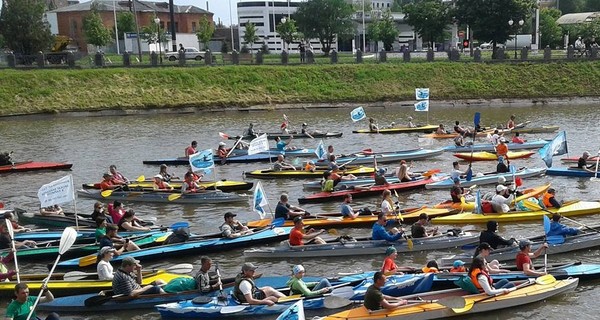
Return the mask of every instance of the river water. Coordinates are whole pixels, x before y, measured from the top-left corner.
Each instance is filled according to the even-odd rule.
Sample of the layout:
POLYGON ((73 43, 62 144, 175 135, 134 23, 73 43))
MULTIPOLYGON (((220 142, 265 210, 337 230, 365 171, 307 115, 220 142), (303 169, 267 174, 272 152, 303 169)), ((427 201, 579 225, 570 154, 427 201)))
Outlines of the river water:
MULTIPOLYGON (((0 175, 0 198, 7 206, 34 210, 38 209, 37 191, 41 185, 72 173, 76 185, 99 181, 110 164, 116 164, 121 172, 133 180, 140 175, 151 176, 159 172, 157 167, 143 165, 142 160, 177 157, 183 155, 184 148, 193 140, 198 140, 199 149, 215 148, 220 140, 219 131, 234 135, 239 134, 252 122, 257 130, 276 131, 283 120, 281 112, 230 112, 135 116, 13 118, 0 120, 0 151, 14 151, 14 161, 66 161, 74 164, 72 171, 7 174, 0 175)), ((429 114, 415 112, 409 107, 367 108, 366 113, 382 125, 407 123, 409 114, 415 123, 443 123, 450 129, 456 119, 467 125, 472 123, 474 112, 481 112, 482 124, 486 126, 506 123, 511 114, 516 114, 517 122, 532 121, 528 126, 558 125, 567 132, 569 156, 579 156, 585 149, 594 154, 600 146, 598 127, 600 116, 595 105, 562 107, 554 106, 533 107, 437 108, 434 103, 429 114)), ((285 110, 293 129, 300 129, 301 123, 306 122, 313 129, 344 132, 342 138, 324 140, 325 145, 332 144, 338 153, 347 153, 368 148, 378 151, 413 149, 420 146, 419 134, 386 135, 370 134, 353 134, 351 130, 366 126, 366 121, 351 123, 348 109, 285 110)), ((251 209, 251 197, 246 203, 212 205, 126 204, 141 215, 155 216, 165 226, 177 221, 188 221, 194 233, 216 232, 226 211, 235 211, 241 221, 258 219, 251 209)), ((485 315, 486 318, 507 319, 552 319, 565 318, 594 319, 589 310, 594 310, 600 294, 595 282, 584 282, 574 293, 531 305, 485 315)), ((333 275, 338 272, 379 269, 383 257, 375 256, 293 260, 249 260, 259 266, 261 272, 271 275, 288 275, 294 264, 303 263, 309 275, 333 275)), ((538 185, 550 181, 557 190, 559 199, 599 200, 600 186, 586 178, 545 177, 524 180, 525 187, 538 185)), ((288 193, 293 204, 305 193, 300 180, 263 180, 270 206, 274 208, 281 193, 288 193)), ((434 204, 449 198, 449 191, 421 190, 400 194, 402 205, 408 207, 434 204)), ((243 180, 243 172, 268 167, 267 163, 220 165, 214 170, 218 179, 243 180)), ((224 275, 231 276, 238 272, 240 264, 245 262, 242 249, 212 255, 213 260, 218 261, 224 275)), ((139 312, 115 312, 99 315, 64 315, 78 319, 155 319, 160 317, 152 309, 139 312)), ((438 259, 459 250, 416 252, 399 256, 399 264, 421 267, 428 259, 438 259)), ((541 222, 499 226, 504 236, 517 238, 544 232, 541 222)), ((441 169, 448 173, 455 158, 446 153, 431 160, 415 161, 413 170, 441 169)), ((572 254, 548 257, 550 262, 573 260, 600 263, 600 250, 595 249, 572 254)), ((157 267, 186 262, 199 266, 199 256, 188 256, 149 263, 144 267, 157 267)), ((312 212, 338 211, 339 202, 304 206, 312 212)), ((535 167, 545 165, 536 153, 531 159, 514 161, 515 165, 535 167)), ((376 208, 380 198, 355 199, 355 206, 376 208)), ((77 199, 77 209, 81 212, 91 213, 93 200, 77 199)), ((473 164, 475 172, 495 171, 495 162, 473 164)), ((46 264, 25 264, 20 268, 29 272, 43 272, 46 264)), ((297 140, 291 144, 301 147, 314 148, 319 140, 297 140)), ((528 139, 543 138, 552 139, 554 133, 523 135, 528 139)), ((352 235, 369 234, 369 229, 348 229, 352 235)), ((588 216, 577 219, 588 224, 595 223, 596 216, 588 216)), ((450 145, 449 141, 434 141, 428 148, 450 145)), ((172 171, 182 178, 185 168, 176 166, 172 171)), ((561 166, 559 157, 554 157, 554 166, 561 166)), ((385 164, 391 170, 395 165, 385 164)))

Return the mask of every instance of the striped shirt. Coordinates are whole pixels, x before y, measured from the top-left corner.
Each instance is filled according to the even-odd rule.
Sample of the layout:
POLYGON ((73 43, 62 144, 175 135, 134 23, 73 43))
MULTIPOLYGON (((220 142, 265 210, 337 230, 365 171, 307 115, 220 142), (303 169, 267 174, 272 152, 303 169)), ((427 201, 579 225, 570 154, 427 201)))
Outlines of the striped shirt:
POLYGON ((121 269, 118 269, 114 276, 112 283, 113 293, 115 295, 122 294, 128 296, 135 290, 142 287, 136 282, 136 278, 131 274, 126 272, 121 269))

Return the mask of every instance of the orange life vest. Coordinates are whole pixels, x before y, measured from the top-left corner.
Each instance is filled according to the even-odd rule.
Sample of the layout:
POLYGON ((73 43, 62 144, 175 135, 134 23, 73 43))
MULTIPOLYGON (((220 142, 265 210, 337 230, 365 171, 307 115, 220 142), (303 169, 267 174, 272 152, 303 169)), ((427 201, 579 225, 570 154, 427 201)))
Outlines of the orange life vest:
POLYGON ((479 274, 481 274, 485 275, 488 280, 488 282, 490 285, 494 282, 493 281, 487 272, 478 268, 474 269, 473 269, 469 275, 471 280, 475 286, 477 288, 480 290, 484 290, 479 282, 478 278, 477 278, 479 274))
POLYGON ((550 197, 551 198, 555 196, 547 192, 543 195, 543 203, 546 207, 547 208, 553 207, 553 206, 550 201, 550 197))

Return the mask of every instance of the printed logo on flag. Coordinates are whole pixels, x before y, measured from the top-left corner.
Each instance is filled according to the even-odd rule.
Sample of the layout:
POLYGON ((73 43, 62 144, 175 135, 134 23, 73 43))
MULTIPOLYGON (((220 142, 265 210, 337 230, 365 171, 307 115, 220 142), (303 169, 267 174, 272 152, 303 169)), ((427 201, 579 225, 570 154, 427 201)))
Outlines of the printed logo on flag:
POLYGON ((414 104, 415 108, 415 111, 428 111, 429 109, 429 101, 427 100, 425 101, 421 101, 414 104))
POLYGON ((351 113, 350 113, 352 121, 356 122, 366 118, 366 114, 363 108, 364 107, 358 107, 351 111, 351 113))
POLYGON ((430 98, 429 89, 430 88, 416 88, 415 90, 416 96, 416 100, 427 100, 430 98))

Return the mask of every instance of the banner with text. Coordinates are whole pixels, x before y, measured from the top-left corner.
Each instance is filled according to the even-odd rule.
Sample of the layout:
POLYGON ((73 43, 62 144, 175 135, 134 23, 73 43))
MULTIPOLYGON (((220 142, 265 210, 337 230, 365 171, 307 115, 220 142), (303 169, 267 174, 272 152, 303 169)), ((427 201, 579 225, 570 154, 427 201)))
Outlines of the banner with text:
POLYGON ((41 208, 74 201, 75 197, 73 184, 72 175, 69 175, 54 181, 50 183, 43 185, 38 191, 38 196, 41 208))

